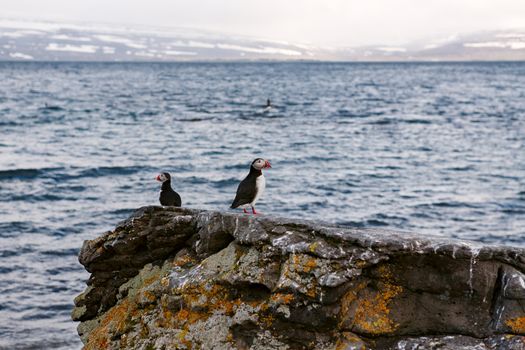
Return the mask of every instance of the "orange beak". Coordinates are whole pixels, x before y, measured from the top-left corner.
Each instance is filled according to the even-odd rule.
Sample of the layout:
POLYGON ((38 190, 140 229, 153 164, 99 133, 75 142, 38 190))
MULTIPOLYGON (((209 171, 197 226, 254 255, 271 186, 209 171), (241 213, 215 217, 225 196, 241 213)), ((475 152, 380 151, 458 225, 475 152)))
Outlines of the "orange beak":
POLYGON ((160 179, 160 175, 157 175, 155 179, 160 182, 161 180, 160 179))
POLYGON ((266 159, 264 168, 271 168, 271 165, 269 161, 267 160, 266 159))

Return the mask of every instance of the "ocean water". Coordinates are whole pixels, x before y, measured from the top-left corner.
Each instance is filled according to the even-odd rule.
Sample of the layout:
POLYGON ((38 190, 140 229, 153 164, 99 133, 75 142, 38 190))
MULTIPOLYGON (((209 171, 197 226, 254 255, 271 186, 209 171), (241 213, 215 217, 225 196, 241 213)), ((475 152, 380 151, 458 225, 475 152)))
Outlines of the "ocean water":
POLYGON ((76 259, 83 240, 94 238, 113 227, 139 206, 157 204, 159 184, 153 179, 160 170, 172 173, 174 189, 181 194, 184 206, 228 211, 239 180, 245 176, 252 159, 259 156, 269 159, 274 167, 266 172, 267 189, 257 208, 264 215, 278 215, 326 221, 362 227, 383 227, 492 243, 525 247, 525 63, 457 63, 453 64, 225 63, 134 64, 102 63, 0 63, 0 349, 77 349, 82 347, 71 319, 72 299, 84 289, 88 275, 76 259), (262 110, 268 96, 275 106, 269 113, 262 110))

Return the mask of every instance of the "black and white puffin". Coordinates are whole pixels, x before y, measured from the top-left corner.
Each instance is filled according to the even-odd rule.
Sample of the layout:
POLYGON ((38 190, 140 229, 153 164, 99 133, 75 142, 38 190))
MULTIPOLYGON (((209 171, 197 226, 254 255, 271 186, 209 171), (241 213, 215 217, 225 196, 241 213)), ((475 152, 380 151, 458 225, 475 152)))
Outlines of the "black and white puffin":
POLYGON ((240 183, 237 190, 235 198, 231 205, 231 208, 236 208, 240 206, 243 208, 244 213, 248 213, 246 209, 249 205, 251 207, 253 214, 257 214, 255 207, 257 201, 263 193, 265 189, 265 178, 262 172, 262 169, 271 168, 271 165, 269 161, 261 158, 256 158, 251 164, 249 174, 240 183))
POLYGON ((180 195, 171 188, 171 178, 170 173, 164 172, 157 175, 156 180, 163 183, 162 184, 159 198, 161 205, 166 206, 172 206, 181 207, 181 199, 180 195))

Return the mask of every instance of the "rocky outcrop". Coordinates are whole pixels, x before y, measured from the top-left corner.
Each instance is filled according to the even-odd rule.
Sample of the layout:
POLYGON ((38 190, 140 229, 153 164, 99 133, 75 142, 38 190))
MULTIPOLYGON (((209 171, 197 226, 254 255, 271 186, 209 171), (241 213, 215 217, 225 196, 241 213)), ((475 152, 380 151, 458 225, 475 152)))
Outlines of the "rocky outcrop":
POLYGON ((525 347, 525 249, 485 246, 472 243, 384 230, 344 228, 321 223, 262 216, 258 217, 178 208, 144 207, 114 230, 83 244, 79 260, 91 274, 85 291, 75 299, 73 319, 81 322, 78 331, 87 349, 401 349, 521 349, 525 347))

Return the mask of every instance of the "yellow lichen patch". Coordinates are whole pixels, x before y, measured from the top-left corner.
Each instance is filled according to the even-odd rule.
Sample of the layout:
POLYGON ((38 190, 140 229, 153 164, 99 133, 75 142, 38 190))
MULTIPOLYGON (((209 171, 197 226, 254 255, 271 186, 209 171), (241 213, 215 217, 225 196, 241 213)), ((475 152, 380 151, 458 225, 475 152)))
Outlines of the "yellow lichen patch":
POLYGON ((345 316, 349 314, 352 305, 357 298, 358 293, 366 287, 366 282, 362 282, 355 287, 346 292, 346 293, 341 299, 341 310, 339 314, 341 322, 340 320, 339 326, 341 327, 343 322, 345 321, 345 316))
POLYGON ((310 297, 314 299, 317 293, 317 289, 315 284, 313 282, 312 285, 309 286, 305 294, 310 297))
POLYGON ((294 295, 289 293, 287 294, 280 293, 276 293, 271 296, 270 300, 275 303, 282 304, 288 304, 294 299, 294 295))
POLYGON ((143 280, 143 284, 142 288, 146 287, 150 285, 154 282, 159 279, 158 273, 148 277, 144 279, 143 280))
POLYGON ((317 248, 319 244, 319 242, 315 242, 311 244, 310 244, 308 248, 311 253, 314 253, 317 248))
POLYGON ((234 341, 234 337, 231 331, 229 331, 226 337, 226 341, 232 343, 234 341))
POLYGON ((150 302, 154 302, 156 299, 156 297, 152 292, 148 291, 144 291, 143 294, 144 298, 148 300, 150 302))
POLYGON ((91 332, 87 343, 84 349, 88 350, 95 349, 103 349, 109 347, 111 340, 116 335, 121 335, 120 344, 124 346, 127 342, 126 333, 134 327, 139 327, 140 332, 148 332, 141 318, 142 315, 152 310, 157 298, 151 291, 147 290, 148 287, 160 278, 160 271, 155 271, 144 279, 142 275, 137 276, 136 284, 140 287, 131 288, 126 298, 125 298, 106 312, 103 316, 98 327, 91 332), (139 302, 140 297, 152 303, 140 309, 139 308, 143 303, 139 302))
POLYGON ((225 304, 225 311, 227 315, 232 316, 234 316, 233 315, 237 309, 241 304, 242 303, 240 299, 236 299, 236 300, 229 302, 231 301, 227 301, 225 304))
POLYGON ((212 285, 206 285, 188 286, 181 291, 184 302, 185 308, 181 309, 174 315, 173 320, 175 326, 183 328, 196 322, 200 321, 204 321, 209 318, 212 314, 217 312, 232 316, 241 303, 240 299, 229 300, 228 295, 228 289, 218 284, 212 285))
POLYGON ((393 275, 388 266, 384 265, 378 268, 378 272, 381 279, 378 283, 378 290, 374 292, 366 292, 356 300, 357 304, 354 320, 354 325, 362 331, 372 334, 388 334, 393 332, 399 326, 389 317, 390 313, 389 304, 394 297, 398 295, 403 291, 402 287, 392 283, 393 275))
POLYGON ((303 271, 305 272, 309 272, 315 268, 317 267, 317 263, 316 259, 312 258, 308 258, 304 265, 303 264, 304 268, 303 271))
POLYGON ((393 278, 393 274, 389 267, 386 265, 382 265, 378 267, 377 271, 380 277, 384 280, 389 281, 387 282, 392 282, 393 278))
POLYGON ((402 287, 385 283, 383 288, 377 292, 374 295, 366 296, 362 299, 358 299, 357 307, 354 319, 354 324, 363 331, 364 331, 370 334, 385 334, 392 333, 397 328, 397 324, 389 318, 390 310, 388 306, 391 300, 402 291, 402 287))
POLYGON ((183 344, 186 348, 187 349, 192 349, 193 345, 192 345, 191 341, 187 340, 186 337, 188 333, 188 331, 186 328, 179 333, 177 337, 178 339, 178 343, 174 345, 177 345, 177 348, 179 348, 178 345, 183 344))
POLYGON ((107 348, 113 334, 120 334, 124 332, 131 320, 130 317, 134 310, 133 307, 134 304, 130 303, 128 299, 125 299, 119 304, 110 309, 105 315, 100 324, 90 335, 89 339, 84 349, 87 350, 95 350, 107 348))
POLYGON ((363 260, 360 260, 356 261, 354 265, 358 268, 364 268, 367 264, 367 262, 363 260))
POLYGON ((259 315, 259 320, 264 326, 269 327, 272 325, 275 319, 273 315, 269 314, 270 315, 259 315))
POLYGON ((357 349, 361 350, 365 350, 367 348, 366 347, 362 339, 358 337, 354 334, 349 332, 343 332, 341 337, 338 340, 335 346, 335 350, 357 349))
POLYGON ((170 280, 169 276, 165 276, 167 277, 163 277, 160 282, 163 287, 169 287, 170 281, 170 280))
POLYGON ((179 257, 173 261, 173 266, 182 267, 191 263, 195 263, 194 259, 188 254, 187 254, 179 257))
POLYGON ((173 323, 173 320, 174 316, 172 312, 168 310, 162 310, 162 318, 160 319, 159 320, 157 324, 159 328, 166 328, 170 327, 173 323))
POLYGON ((301 272, 308 273, 318 266, 317 264, 317 260, 314 258, 308 255, 298 254, 293 254, 292 257, 292 261, 293 269, 298 272, 301 272))
POLYGON ((511 328, 513 332, 518 333, 516 334, 521 334, 525 333, 525 317, 518 317, 506 321, 505 324, 511 328))
MULTIPOLYGON (((269 327, 274 321, 273 316, 266 313, 269 308, 269 300, 257 301, 244 301, 239 298, 231 298, 232 292, 228 287, 218 284, 206 284, 189 285, 185 286, 180 292, 180 296, 183 300, 181 303, 184 307, 176 312, 171 312, 165 309, 169 306, 164 303, 160 305, 163 313, 163 323, 171 328, 182 330, 174 340, 178 348, 192 349, 192 340, 189 336, 191 328, 194 324, 201 322, 206 322, 212 315, 223 314, 232 317, 242 304, 247 305, 253 308, 253 312, 257 314, 260 324, 269 327)), ((282 294, 280 299, 285 302, 290 302, 294 295, 288 295, 282 294)))

